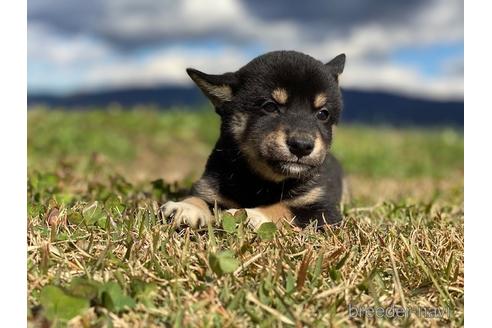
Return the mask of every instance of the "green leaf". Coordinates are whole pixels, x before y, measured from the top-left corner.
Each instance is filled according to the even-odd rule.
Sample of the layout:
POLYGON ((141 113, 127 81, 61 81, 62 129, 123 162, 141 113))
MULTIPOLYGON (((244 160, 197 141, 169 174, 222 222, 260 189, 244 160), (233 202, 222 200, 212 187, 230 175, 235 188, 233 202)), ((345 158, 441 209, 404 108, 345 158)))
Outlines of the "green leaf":
POLYGON ((124 294, 124 293, 120 286, 115 282, 106 282, 103 287, 101 297, 103 305, 109 310, 117 313, 127 308, 131 308, 136 305, 134 300, 130 297, 124 294))
POLYGON ((341 275, 340 271, 334 268, 330 268, 329 273, 330 276, 333 281, 337 282, 341 279, 341 275))
POLYGON ((75 224, 77 225, 83 222, 84 219, 81 213, 74 211, 70 211, 67 216, 67 219, 69 223, 75 224))
POLYGON ((260 286, 258 290, 258 297, 259 299, 263 304, 270 305, 272 301, 269 294, 269 290, 266 285, 264 281, 260 286))
POLYGON ((77 297, 84 298, 90 300, 97 298, 99 293, 99 289, 101 288, 101 284, 95 281, 90 280, 79 277, 74 277, 70 283, 70 285, 67 289, 70 294, 77 297))
POLYGON ((273 239, 274 236, 277 230, 277 229, 276 225, 272 222, 266 222, 262 224, 261 224, 257 231, 256 232, 259 237, 263 240, 269 240, 273 239))
POLYGON ((319 253, 318 258, 317 258, 313 274, 313 278, 316 279, 317 279, 321 276, 322 268, 324 257, 324 251, 322 248, 319 253))
POLYGON ((233 216, 229 213, 226 212, 223 216, 222 218, 223 220, 222 224, 225 231, 232 234, 233 233, 236 231, 236 222, 234 216, 233 216))
POLYGON ((157 295, 157 285, 153 283, 147 283, 143 281, 139 280, 134 280, 131 284, 132 295, 136 298, 136 300, 143 304, 147 307, 151 308, 154 307, 154 300, 157 295))
POLYGON ((95 223, 98 226, 103 229, 107 229, 108 225, 108 218, 105 216, 101 216, 103 217, 99 217, 95 223))
POLYGON ((112 211, 115 214, 120 214, 124 211, 126 206, 125 206, 115 194, 112 194, 106 199, 105 204, 105 208, 112 211))
POLYGON ((28 215, 31 217, 35 217, 41 214, 44 210, 43 206, 41 204, 33 203, 29 203, 28 206, 28 215))
POLYGON ((211 253, 209 256, 209 264, 212 269, 216 274, 221 275, 225 273, 229 273, 233 272, 238 268, 239 264, 238 260, 234 258, 234 254, 231 251, 227 250, 216 255, 211 253))
POLYGON ((238 209, 234 214, 235 221, 238 223, 245 222, 247 219, 247 213, 245 209, 238 209))
POLYGON ((244 290, 240 290, 236 293, 234 293, 234 296, 233 296, 231 301, 227 305, 227 309, 231 311, 233 311, 237 309, 243 304, 245 303, 245 294, 244 290))
POLYGON ((89 301, 86 299, 73 296, 66 293, 59 287, 48 285, 43 288, 39 298, 44 310, 44 315, 50 320, 58 319, 63 321, 67 321, 84 312, 89 308, 89 301))
POLYGON ((294 275, 289 271, 286 278, 286 286, 285 288, 287 293, 294 291, 295 287, 295 283, 296 283, 294 275))
POLYGON ((106 217, 101 205, 96 200, 95 202, 87 206, 83 209, 82 214, 86 222, 86 224, 91 225, 96 224, 94 223, 102 222, 106 217))

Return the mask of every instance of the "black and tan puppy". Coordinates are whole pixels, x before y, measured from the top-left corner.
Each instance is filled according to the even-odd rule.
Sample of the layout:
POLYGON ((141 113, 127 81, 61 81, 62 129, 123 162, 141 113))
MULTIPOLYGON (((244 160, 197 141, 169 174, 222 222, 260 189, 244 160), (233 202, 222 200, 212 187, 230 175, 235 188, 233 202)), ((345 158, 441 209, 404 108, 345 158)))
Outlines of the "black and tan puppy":
POLYGON ((342 218, 339 207, 342 189, 342 170, 336 159, 328 152, 332 139, 332 128, 338 121, 342 105, 338 79, 344 68, 345 54, 339 55, 326 64, 302 53, 291 51, 276 51, 256 58, 236 72, 219 75, 209 75, 194 69, 187 69, 188 74, 214 105, 217 113, 221 116, 221 131, 220 136, 208 160, 203 176, 194 184, 191 197, 179 202, 167 202, 161 209, 163 215, 178 225, 188 225, 194 227, 206 226, 209 221, 214 220, 211 210, 216 202, 220 208, 233 212, 241 208, 246 208, 250 226, 256 228, 265 222, 272 221, 276 223, 285 220, 303 228, 314 220, 319 227, 340 222, 342 218))

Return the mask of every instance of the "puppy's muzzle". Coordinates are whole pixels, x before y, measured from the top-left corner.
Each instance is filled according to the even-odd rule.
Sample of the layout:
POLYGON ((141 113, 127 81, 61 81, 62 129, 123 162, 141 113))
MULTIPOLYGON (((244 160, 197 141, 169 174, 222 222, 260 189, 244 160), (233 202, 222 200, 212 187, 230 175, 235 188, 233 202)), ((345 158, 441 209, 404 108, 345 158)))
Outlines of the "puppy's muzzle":
POLYGON ((294 155, 300 158, 307 156, 311 154, 314 148, 315 143, 313 138, 309 135, 292 135, 294 136, 289 136, 286 142, 290 152, 294 155))

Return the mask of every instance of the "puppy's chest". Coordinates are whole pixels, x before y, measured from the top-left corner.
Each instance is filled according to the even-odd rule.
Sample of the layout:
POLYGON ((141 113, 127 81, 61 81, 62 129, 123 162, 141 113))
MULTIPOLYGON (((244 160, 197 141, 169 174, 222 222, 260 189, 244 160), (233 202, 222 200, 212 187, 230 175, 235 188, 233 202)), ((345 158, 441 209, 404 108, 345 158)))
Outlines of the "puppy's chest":
POLYGON ((245 182, 239 185, 237 184, 224 184, 221 190, 221 194, 234 201, 242 207, 247 208, 273 204, 289 198, 294 188, 288 184, 265 184, 250 182, 245 182))

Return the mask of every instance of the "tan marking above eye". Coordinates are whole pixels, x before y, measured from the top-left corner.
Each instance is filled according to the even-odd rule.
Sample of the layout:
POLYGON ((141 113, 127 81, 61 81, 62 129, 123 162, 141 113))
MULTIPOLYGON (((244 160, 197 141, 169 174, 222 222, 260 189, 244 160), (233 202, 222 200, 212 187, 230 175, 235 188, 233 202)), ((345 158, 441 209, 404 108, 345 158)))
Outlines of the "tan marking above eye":
POLYGON ((327 101, 327 97, 326 94, 322 93, 318 93, 314 99, 314 103, 313 104, 315 108, 320 108, 325 105, 327 101))
POLYGON ((283 105, 287 103, 288 98, 288 94, 286 90, 282 88, 277 88, 272 91, 272 97, 278 104, 282 104, 283 105))

